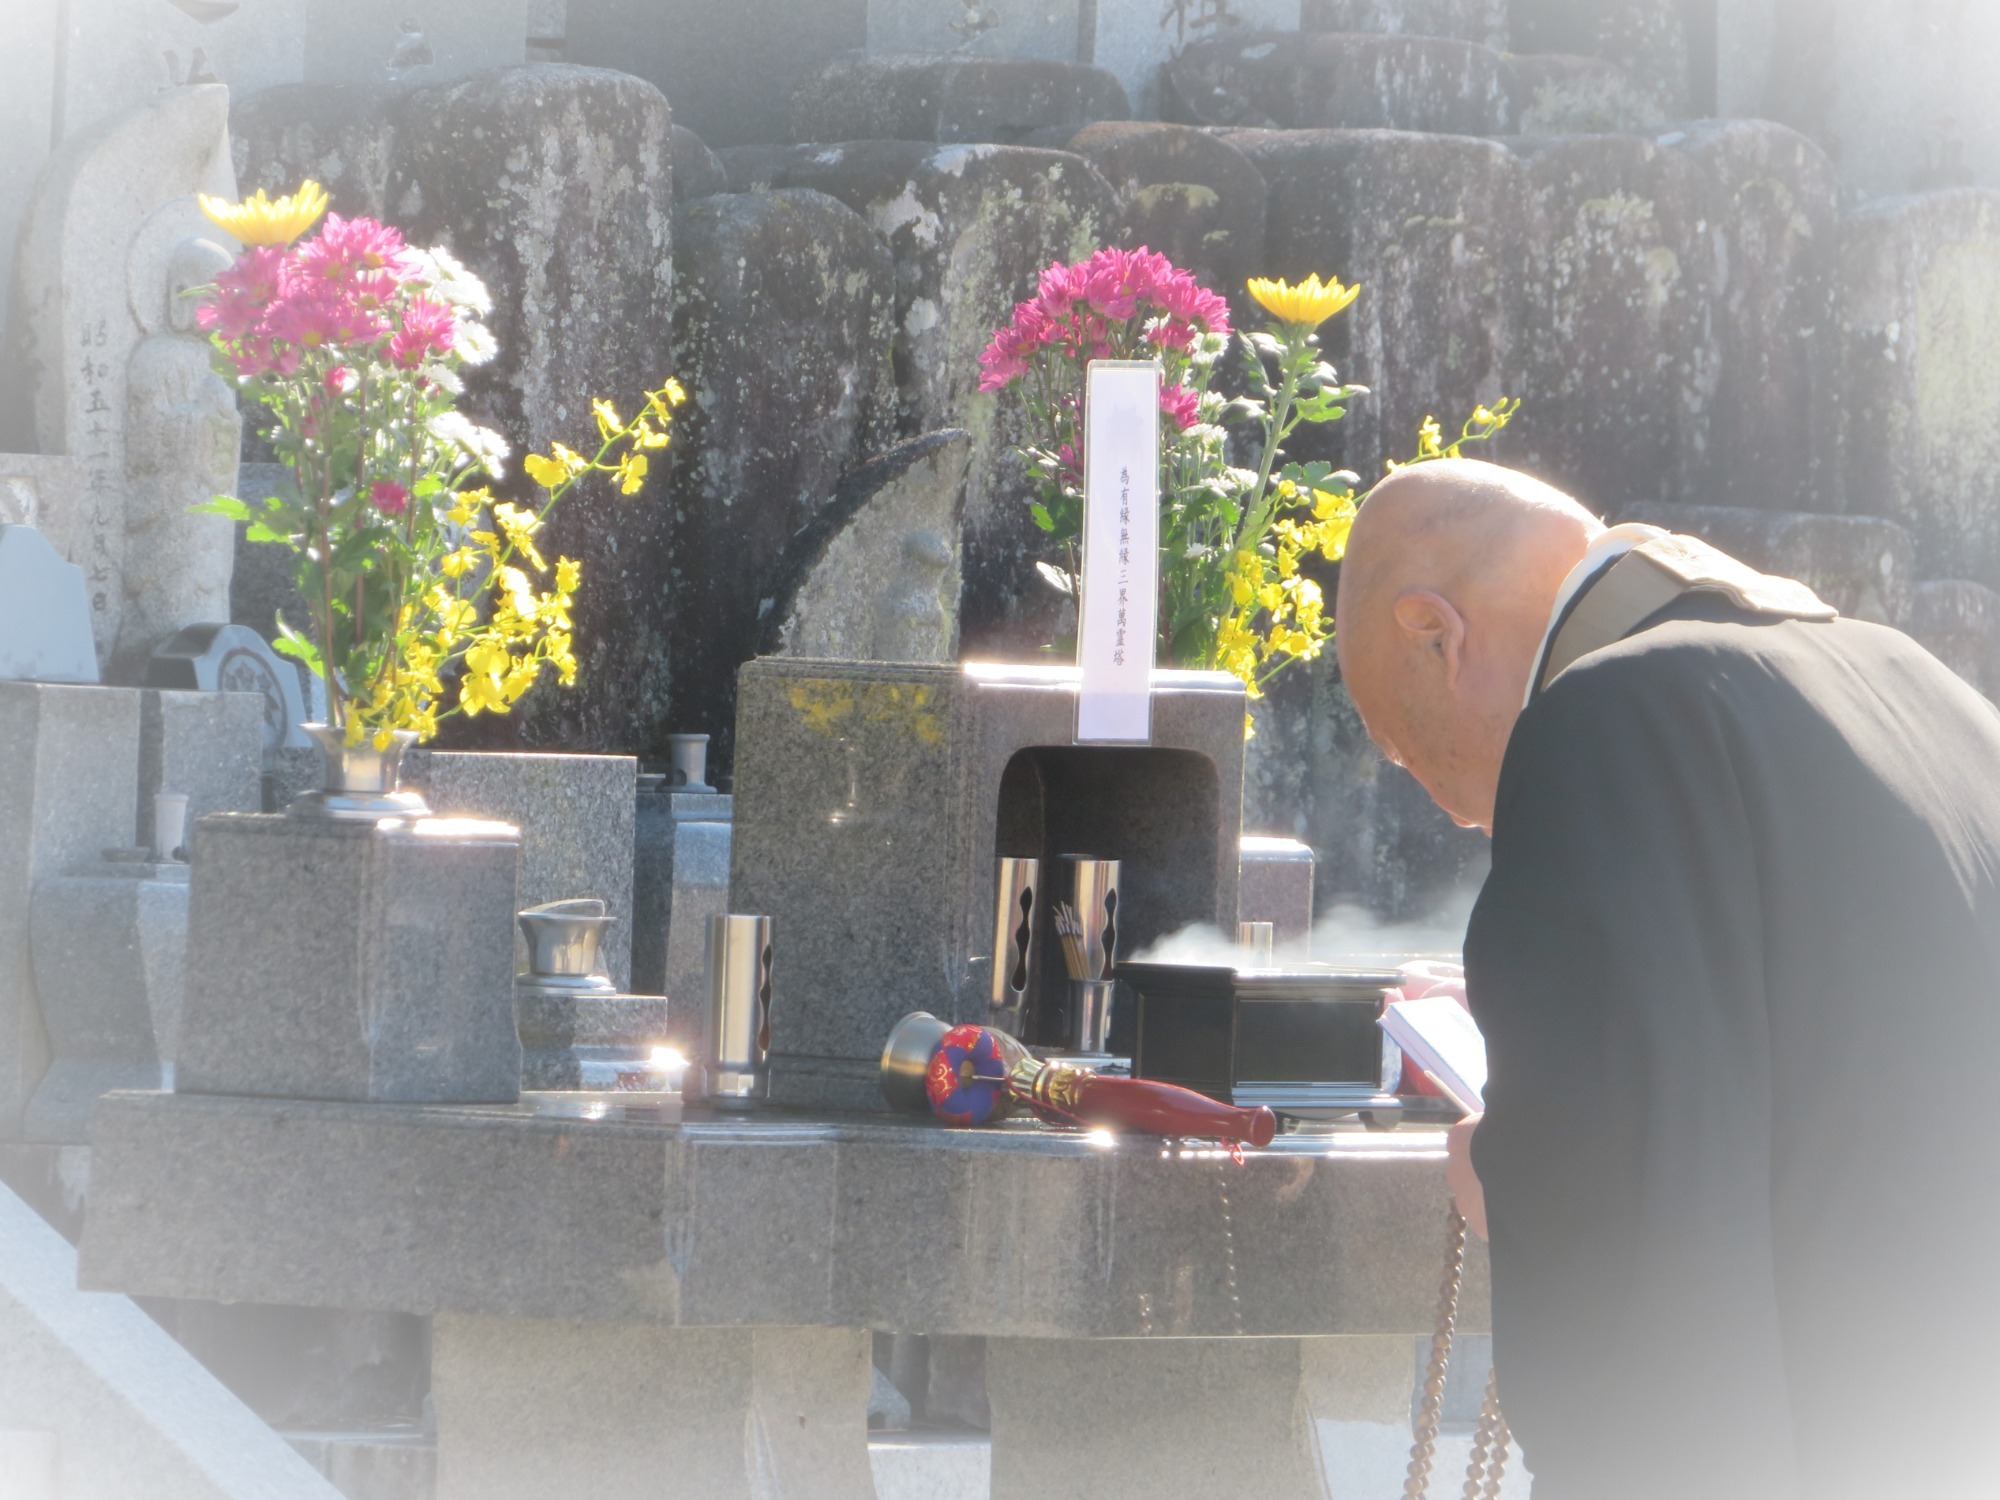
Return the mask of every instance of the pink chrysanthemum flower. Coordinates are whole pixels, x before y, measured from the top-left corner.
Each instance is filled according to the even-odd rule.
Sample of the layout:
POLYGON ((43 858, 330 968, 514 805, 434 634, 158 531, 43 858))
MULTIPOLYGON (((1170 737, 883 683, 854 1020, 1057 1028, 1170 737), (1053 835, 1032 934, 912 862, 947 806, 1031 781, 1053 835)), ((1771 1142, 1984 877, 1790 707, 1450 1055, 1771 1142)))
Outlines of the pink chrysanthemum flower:
POLYGON ((391 517, 400 517, 407 511, 410 493, 403 485, 389 480, 379 480, 372 485, 369 496, 371 505, 381 514, 391 517))
POLYGON ((1185 385, 1162 386, 1160 397, 1160 408, 1183 432, 1197 424, 1199 414, 1199 394, 1193 389, 1185 385))
POLYGON ((319 234, 296 250, 301 275, 314 280, 349 283, 371 273, 384 273, 399 283, 417 274, 418 264, 396 229, 369 218, 346 219, 330 212, 319 234))
POLYGON ((456 335, 456 318, 449 304, 418 296, 404 310, 401 328, 390 341, 390 357, 403 368, 415 368, 431 355, 443 355, 452 351, 456 335))
POLYGON ((232 267, 217 277, 214 290, 196 310, 197 325, 230 341, 241 340, 257 327, 272 304, 283 296, 291 283, 292 269, 286 248, 275 246, 258 246, 245 251, 232 267))
POLYGON ((328 287, 298 289, 273 308, 264 326, 275 340, 304 349, 345 348, 375 343, 389 330, 385 321, 375 312, 358 306, 353 300, 328 287))

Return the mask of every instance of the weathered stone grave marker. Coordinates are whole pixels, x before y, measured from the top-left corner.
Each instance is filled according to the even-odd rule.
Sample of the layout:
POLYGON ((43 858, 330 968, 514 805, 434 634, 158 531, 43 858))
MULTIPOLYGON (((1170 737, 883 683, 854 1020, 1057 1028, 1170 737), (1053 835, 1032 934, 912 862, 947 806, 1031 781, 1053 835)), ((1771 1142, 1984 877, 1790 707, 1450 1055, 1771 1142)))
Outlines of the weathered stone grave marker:
POLYGON ((275 653, 262 637, 247 626, 206 624, 185 628, 154 652, 146 668, 145 685, 151 688, 210 693, 253 693, 261 698, 264 749, 309 749, 313 743, 299 727, 308 720, 297 671, 275 653))
POLYGON ((64 560, 42 532, 32 526, 0 524, 0 679, 93 685, 99 678, 83 570, 64 560))

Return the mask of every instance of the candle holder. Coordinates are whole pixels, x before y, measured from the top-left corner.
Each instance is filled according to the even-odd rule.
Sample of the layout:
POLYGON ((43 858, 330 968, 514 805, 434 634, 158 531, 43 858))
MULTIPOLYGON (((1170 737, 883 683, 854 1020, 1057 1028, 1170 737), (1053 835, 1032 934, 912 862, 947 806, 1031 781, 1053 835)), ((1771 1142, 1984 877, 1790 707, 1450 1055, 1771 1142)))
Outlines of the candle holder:
POLYGON ((707 925, 708 1022, 704 1056, 703 1094, 714 1104, 725 1107, 747 1107, 763 1100, 768 1071, 773 920, 766 916, 711 915, 707 925))
POLYGON ((996 861, 996 907, 990 1024, 1015 1037, 1022 1036, 1029 997, 1033 989, 1041 863, 1039 859, 1002 857, 996 861))

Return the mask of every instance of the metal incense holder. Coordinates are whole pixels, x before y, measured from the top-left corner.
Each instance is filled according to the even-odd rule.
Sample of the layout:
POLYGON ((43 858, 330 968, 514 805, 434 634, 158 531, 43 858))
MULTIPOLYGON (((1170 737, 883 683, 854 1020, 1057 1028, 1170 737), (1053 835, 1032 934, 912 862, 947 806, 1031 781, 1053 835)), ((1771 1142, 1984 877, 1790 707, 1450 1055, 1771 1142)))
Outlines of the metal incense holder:
POLYGON ((1095 980, 1109 979, 1115 961, 1118 938, 1118 910, 1121 861, 1078 855, 1064 855, 1063 862, 1067 873, 1070 904, 1080 922, 1086 972, 1082 977, 1095 980))
POLYGON ((1028 998, 1032 988, 1038 904, 1041 892, 1040 859, 1000 857, 996 863, 996 908, 989 1024, 1017 1038, 1023 1036, 1028 998))
POLYGON ((539 989, 577 993, 615 992, 616 984, 602 969, 599 954, 604 933, 618 920, 609 914, 606 901, 586 898, 547 903, 517 912, 517 922, 527 942, 530 970, 524 981, 539 989))
POLYGON ((766 1095, 774 921, 768 916, 716 915, 708 918, 706 932, 708 1007, 702 1090, 710 1102, 721 1107, 746 1107, 761 1101, 766 1095))
POLYGON ((1079 1055, 1102 1056, 1107 1050, 1115 987, 1113 977, 1119 933, 1119 904, 1120 860, 1066 854, 1063 858, 1069 894, 1069 908, 1076 921, 1075 946, 1080 955, 1082 973, 1074 957, 1070 962, 1069 1009, 1064 1037, 1068 1050, 1079 1055))
POLYGON ((1393 1122, 1401 1108, 1386 1070, 1384 1040, 1378 1022, 1389 992, 1403 980, 1400 973, 1306 964, 1285 968, 1126 963, 1117 972, 1138 996, 1134 1076, 1174 1083, 1239 1107, 1266 1105, 1282 1115, 1320 1120, 1360 1112, 1373 1123, 1393 1122))

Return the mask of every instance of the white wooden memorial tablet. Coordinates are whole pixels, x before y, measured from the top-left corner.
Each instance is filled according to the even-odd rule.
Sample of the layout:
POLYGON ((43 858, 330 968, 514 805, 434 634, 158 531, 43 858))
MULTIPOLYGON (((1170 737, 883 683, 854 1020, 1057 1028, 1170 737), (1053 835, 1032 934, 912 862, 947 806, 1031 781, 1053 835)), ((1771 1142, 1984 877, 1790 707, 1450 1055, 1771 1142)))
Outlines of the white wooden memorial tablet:
POLYGON ((1085 401, 1085 516, 1078 652, 1081 677, 1075 739, 1080 743, 1146 743, 1151 740, 1150 681, 1155 658, 1157 627, 1161 368, 1156 362, 1096 361, 1088 366, 1085 401))

